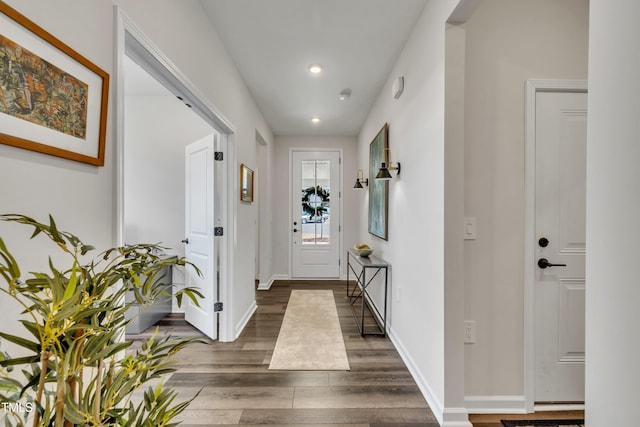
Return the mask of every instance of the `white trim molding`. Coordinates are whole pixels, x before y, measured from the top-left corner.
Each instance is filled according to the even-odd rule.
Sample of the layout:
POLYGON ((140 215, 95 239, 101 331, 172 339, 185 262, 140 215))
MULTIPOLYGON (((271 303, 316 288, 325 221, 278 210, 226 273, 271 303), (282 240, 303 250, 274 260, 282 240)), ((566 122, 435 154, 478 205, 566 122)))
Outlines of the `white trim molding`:
POLYGON ((525 396, 465 396, 465 405, 468 413, 473 414, 524 414, 528 412, 525 405, 525 396))
POLYGON ((466 408, 444 408, 442 427, 474 427, 468 419, 469 414, 466 408))
POLYGON ((281 274, 279 275, 274 274, 271 277, 266 283, 259 283, 258 286, 257 290, 262 291, 268 291, 273 285, 276 280, 288 280, 290 276, 281 274))
POLYGON ((238 338, 257 309, 257 305, 255 299, 249 308, 242 317, 238 323, 235 328, 234 335, 233 339, 229 341, 234 341, 238 338))
POLYGON ((535 243, 536 239, 535 232, 535 151, 536 93, 541 92, 586 92, 588 88, 587 81, 581 80, 538 80, 532 79, 526 81, 525 91, 525 212, 524 267, 524 395, 526 412, 534 412, 535 392, 535 332, 534 328, 535 312, 535 243))

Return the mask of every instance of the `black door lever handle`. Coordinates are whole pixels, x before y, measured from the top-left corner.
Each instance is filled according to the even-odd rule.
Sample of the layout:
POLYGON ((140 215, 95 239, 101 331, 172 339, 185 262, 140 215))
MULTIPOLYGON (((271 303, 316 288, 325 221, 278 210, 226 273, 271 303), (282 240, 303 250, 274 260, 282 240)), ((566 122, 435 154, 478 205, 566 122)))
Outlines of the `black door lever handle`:
POLYGON ((549 267, 566 267, 566 264, 556 264, 549 262, 546 258, 542 258, 538 260, 537 264, 539 268, 544 269, 548 268, 549 267))

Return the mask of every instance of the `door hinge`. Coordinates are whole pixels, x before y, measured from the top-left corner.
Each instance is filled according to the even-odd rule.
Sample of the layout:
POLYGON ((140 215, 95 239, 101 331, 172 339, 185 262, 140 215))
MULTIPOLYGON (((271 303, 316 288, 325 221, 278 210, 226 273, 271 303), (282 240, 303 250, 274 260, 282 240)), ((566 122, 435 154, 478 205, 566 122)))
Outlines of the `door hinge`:
POLYGON ((214 152, 214 160, 217 161, 223 161, 224 159, 223 152, 219 151, 215 151, 217 152, 214 152))
POLYGON ((338 260, 339 266, 341 266, 341 259, 338 260))
POLYGON ((341 225, 339 225, 339 232, 341 232, 341 225))
POLYGON ((217 302, 215 303, 214 304, 214 312, 222 312, 223 310, 223 303, 221 302, 217 302))
POLYGON ((222 227, 214 227, 214 236, 219 237, 224 235, 224 228, 222 227))

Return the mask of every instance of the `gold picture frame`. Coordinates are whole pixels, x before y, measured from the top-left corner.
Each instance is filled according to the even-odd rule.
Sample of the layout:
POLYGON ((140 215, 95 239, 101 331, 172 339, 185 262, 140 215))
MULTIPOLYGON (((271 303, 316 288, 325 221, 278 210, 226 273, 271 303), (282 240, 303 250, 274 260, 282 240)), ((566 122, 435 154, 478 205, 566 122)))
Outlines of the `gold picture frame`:
POLYGON ((0 79, 3 83, 0 87, 0 143, 97 166, 104 166, 109 86, 109 74, 35 23, 0 0, 0 79))
POLYGON ((241 164, 240 171, 240 200, 244 202, 254 202, 254 171, 243 164, 241 164))

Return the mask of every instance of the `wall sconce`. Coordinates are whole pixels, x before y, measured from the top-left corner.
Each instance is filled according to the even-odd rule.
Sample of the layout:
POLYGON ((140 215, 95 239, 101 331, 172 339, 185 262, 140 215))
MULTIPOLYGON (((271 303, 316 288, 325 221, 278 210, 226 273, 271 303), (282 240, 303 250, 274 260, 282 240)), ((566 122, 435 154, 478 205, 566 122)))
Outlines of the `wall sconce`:
POLYGON ((353 188, 356 189, 363 189, 363 184, 368 187, 368 178, 364 178, 364 173, 362 169, 358 169, 357 174, 357 176, 355 184, 353 188))
POLYGON ((392 180, 392 175, 390 174, 390 170, 396 170, 396 176, 400 175, 401 166, 399 162, 395 164, 391 161, 391 153, 389 148, 385 148, 384 151, 385 162, 382 163, 380 168, 375 178, 377 180, 392 180))

